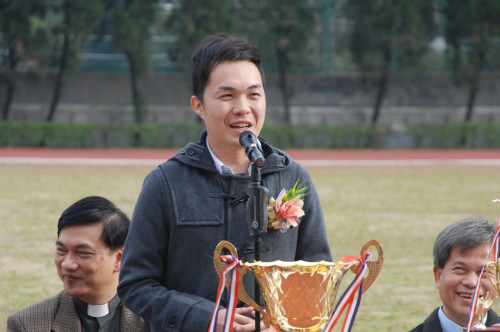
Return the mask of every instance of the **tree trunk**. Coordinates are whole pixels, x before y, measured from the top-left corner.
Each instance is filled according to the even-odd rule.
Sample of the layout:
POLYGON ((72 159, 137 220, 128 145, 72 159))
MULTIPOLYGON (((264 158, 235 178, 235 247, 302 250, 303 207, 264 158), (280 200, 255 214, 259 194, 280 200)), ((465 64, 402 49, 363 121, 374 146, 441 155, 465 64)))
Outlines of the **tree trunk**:
POLYGON ((5 88, 6 94, 6 98, 2 106, 2 120, 4 121, 8 120, 10 109, 12 103, 15 87, 14 83, 13 82, 10 78, 7 78, 5 83, 6 87, 5 88))
MULTIPOLYGON (((479 81, 480 74, 482 70, 485 60, 486 56, 486 52, 480 51, 478 57, 478 62, 477 62, 471 77, 469 81, 470 85, 469 86, 469 93, 466 112, 464 118, 464 122, 467 123, 471 122, 473 115, 474 108, 476 96, 477 96, 479 81)), ((467 134, 465 130, 462 130, 460 137, 460 146, 464 148, 467 146, 467 134)))
POLYGON ((466 123, 470 122, 472 119, 475 102, 478 90, 479 80, 480 74, 482 70, 485 61, 486 53, 484 52, 480 52, 477 65, 474 70, 472 77, 470 81, 469 94, 467 105, 466 113, 464 119, 466 123))
POLYGON ((125 52, 129 63, 129 71, 131 84, 131 88, 134 110, 134 117, 135 123, 142 123, 144 119, 144 102, 141 94, 138 88, 138 82, 137 84, 138 74, 135 56, 130 52, 125 52))
POLYGON ((379 79, 378 90, 374 106, 371 122, 372 124, 376 124, 377 123, 380 116, 381 107, 386 93, 387 84, 388 80, 388 71, 387 67, 385 68, 384 68, 379 79))
POLYGON ((69 55, 70 39, 68 30, 65 30, 64 36, 63 47, 59 65, 59 70, 56 77, 53 95, 52 98, 48 115, 46 119, 49 122, 53 121, 58 103, 59 101, 63 83, 63 79, 65 75, 66 71, 67 63, 69 55))
POLYGON ((5 83, 5 91, 6 98, 2 106, 2 120, 4 121, 8 120, 10 109, 13 99, 15 88, 15 69, 19 61, 18 54, 17 55, 15 44, 11 44, 9 47, 9 54, 8 56, 9 60, 8 73, 4 75, 1 75, 5 83))
POLYGON ((277 49, 278 66, 279 72, 279 86, 282 93, 284 109, 284 120, 286 124, 291 124, 291 119, 289 103, 289 96, 287 82, 287 65, 286 50, 278 46, 277 49))
POLYGON ((464 120, 467 123, 471 121, 475 102, 476 97, 478 88, 478 84, 476 80, 473 82, 471 82, 471 84, 469 88, 469 93, 466 111, 465 115, 464 120))

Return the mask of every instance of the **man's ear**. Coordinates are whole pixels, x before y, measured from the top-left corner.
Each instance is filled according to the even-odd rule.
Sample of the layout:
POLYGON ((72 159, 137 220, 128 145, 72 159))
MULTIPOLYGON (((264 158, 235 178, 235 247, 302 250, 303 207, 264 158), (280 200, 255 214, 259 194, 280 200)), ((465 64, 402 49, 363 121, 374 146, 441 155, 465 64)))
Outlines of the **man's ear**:
POLYGON ((203 107, 202 103, 199 98, 193 95, 190 100, 191 106, 195 113, 202 119, 204 118, 203 107))
POLYGON ((438 290, 440 288, 442 272, 442 268, 441 270, 438 266, 434 265, 433 270, 434 273, 435 285, 438 290))
POLYGON ((115 261, 114 272, 120 272, 121 268, 121 262, 123 254, 123 247, 119 248, 121 249, 116 250, 114 254, 116 259, 115 261))

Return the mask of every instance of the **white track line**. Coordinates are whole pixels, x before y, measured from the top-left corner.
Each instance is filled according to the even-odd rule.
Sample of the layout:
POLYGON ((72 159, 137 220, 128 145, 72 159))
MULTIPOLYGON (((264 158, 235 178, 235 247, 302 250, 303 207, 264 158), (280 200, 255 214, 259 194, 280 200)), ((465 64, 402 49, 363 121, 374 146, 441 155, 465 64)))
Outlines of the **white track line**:
POLYGON ((121 166, 139 166, 158 165, 166 160, 154 159, 145 159, 123 158, 64 158, 56 157, 52 158, 36 157, 0 157, 0 164, 24 164, 47 165, 107 165, 114 166, 118 165, 121 166))
MULTIPOLYGON (((368 167, 377 166, 384 166, 388 167, 399 166, 422 166, 445 165, 474 166, 500 166, 500 159, 411 159, 389 160, 304 160, 298 159, 297 161, 305 166, 312 167, 352 166, 368 167)), ((164 159, 148 159, 126 158, 66 158, 24 157, 0 157, 0 164, 6 164, 17 165, 22 164, 45 165, 74 165, 129 166, 157 166, 166 160, 164 159)))

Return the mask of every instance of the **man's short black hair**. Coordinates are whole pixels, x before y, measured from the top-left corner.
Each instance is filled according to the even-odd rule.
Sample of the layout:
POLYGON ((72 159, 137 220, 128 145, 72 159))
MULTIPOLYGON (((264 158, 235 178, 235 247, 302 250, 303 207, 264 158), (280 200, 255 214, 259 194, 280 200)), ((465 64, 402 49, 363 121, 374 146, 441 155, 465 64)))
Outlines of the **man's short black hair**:
POLYGON ((103 223, 103 230, 101 236, 101 240, 105 243, 111 252, 112 252, 124 246, 126 237, 130 226, 130 219, 118 208, 110 201, 105 198, 98 196, 88 196, 77 201, 67 208, 62 214, 58 222, 58 226, 57 235, 59 236, 64 227, 75 225, 82 225, 96 223, 103 223))
POLYGON ((192 89, 193 95, 197 97, 200 101, 203 101, 203 94, 207 84, 211 71, 220 63, 228 61, 232 62, 237 61, 249 61, 255 64, 260 73, 264 85, 264 74, 261 65, 261 58, 258 48, 243 38, 221 33, 205 37, 197 46, 191 58, 191 71, 192 89))

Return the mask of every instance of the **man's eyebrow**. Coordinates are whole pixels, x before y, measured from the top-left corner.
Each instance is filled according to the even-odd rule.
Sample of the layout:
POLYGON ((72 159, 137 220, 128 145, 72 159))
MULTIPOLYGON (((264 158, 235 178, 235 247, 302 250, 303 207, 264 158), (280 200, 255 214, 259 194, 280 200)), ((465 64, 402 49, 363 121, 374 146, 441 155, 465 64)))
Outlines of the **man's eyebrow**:
POLYGON ((465 262, 459 260, 454 262, 453 262, 452 266, 458 266, 456 265, 464 266, 466 265, 465 262))
MULTIPOLYGON (((74 247, 77 249, 91 249, 93 248, 89 245, 84 243, 80 244, 78 244, 74 247)), ((60 246, 65 247, 65 245, 59 240, 58 240, 55 242, 56 246, 60 246)))
POLYGON ((250 86, 249 86, 247 90, 261 88, 263 88, 262 84, 257 83, 252 85, 250 86))
POLYGON ((78 249, 93 249, 90 245, 86 244, 79 244, 75 246, 77 250, 78 249))
MULTIPOLYGON (((233 88, 235 87, 229 86, 222 85, 217 88, 218 90, 227 91, 234 91, 237 89, 233 88)), ((246 90, 259 89, 263 88, 263 86, 261 84, 257 83, 248 87, 246 90)))
POLYGON ((227 91, 233 91, 236 89, 230 86, 220 86, 219 85, 218 90, 227 91))

